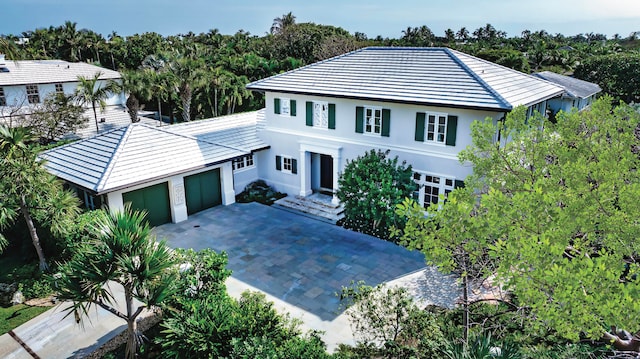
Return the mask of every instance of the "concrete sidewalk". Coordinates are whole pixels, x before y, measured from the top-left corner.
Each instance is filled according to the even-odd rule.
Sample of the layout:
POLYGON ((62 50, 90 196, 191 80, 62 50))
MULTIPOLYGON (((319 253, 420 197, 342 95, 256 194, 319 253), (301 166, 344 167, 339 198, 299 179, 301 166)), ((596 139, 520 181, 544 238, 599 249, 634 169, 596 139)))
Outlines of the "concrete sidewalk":
MULTIPOLYGON (((81 358, 91 353, 126 329, 126 322, 105 310, 101 308, 92 309, 89 316, 84 318, 82 324, 77 324, 73 314, 66 316, 69 312, 64 310, 69 307, 71 303, 62 303, 13 330, 16 336, 28 346, 39 357, 45 359, 81 358)), ((33 358, 9 333, 0 336, 0 358, 7 359, 29 359, 33 358)), ((116 298, 124 298, 123 293, 117 289, 120 285, 113 285, 116 298)), ((124 311, 124 301, 120 300, 119 309, 124 311)), ((139 318, 152 313, 148 311, 142 313, 139 318)))

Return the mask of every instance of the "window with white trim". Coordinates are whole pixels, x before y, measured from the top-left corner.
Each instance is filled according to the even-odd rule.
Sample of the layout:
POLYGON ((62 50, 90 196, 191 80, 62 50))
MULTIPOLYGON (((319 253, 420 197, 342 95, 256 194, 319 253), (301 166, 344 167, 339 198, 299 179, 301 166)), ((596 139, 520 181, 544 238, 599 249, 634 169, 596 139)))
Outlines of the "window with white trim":
POLYGON ((418 189, 414 193, 414 199, 421 204, 424 208, 428 208, 431 203, 439 204, 439 197, 442 193, 445 196, 455 188, 455 180, 451 178, 433 175, 428 173, 414 172, 413 178, 415 183, 418 185, 418 189))
POLYGON ((382 108, 372 107, 364 107, 364 122, 365 126, 364 131, 365 134, 378 135, 380 137, 382 128, 382 108))
POLYGON ((56 83, 55 86, 55 92, 58 94, 64 94, 64 90, 63 85, 62 83, 56 83))
POLYGON ((34 84, 30 85, 26 85, 26 87, 27 99, 30 104, 35 104, 40 103, 40 99, 38 85, 34 84))
POLYGON ((233 171, 245 169, 254 167, 254 156, 252 153, 251 155, 247 155, 233 160, 232 165, 233 171))
POLYGON ((445 143, 446 136, 447 116, 446 114, 437 114, 427 113, 426 134, 426 140, 439 143, 445 143))
POLYGON ((0 106, 6 106, 6 96, 3 87, 0 87, 0 106))
POLYGON ((280 98, 280 113, 281 115, 290 116, 290 99, 288 98, 280 98))
POLYGON ((292 158, 290 157, 283 156, 282 159, 282 171, 286 173, 292 173, 292 169, 293 167, 292 162, 292 158))
POLYGON ((326 102, 319 102, 313 101, 313 127, 322 128, 327 129, 329 124, 329 104, 326 102))

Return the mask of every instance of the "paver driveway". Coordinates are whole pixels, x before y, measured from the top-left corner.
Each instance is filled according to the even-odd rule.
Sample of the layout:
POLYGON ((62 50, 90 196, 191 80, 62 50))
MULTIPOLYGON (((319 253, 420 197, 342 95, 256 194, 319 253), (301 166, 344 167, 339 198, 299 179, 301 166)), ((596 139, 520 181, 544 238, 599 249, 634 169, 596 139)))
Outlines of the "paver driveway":
POLYGON ((201 249, 208 248, 227 252, 229 259, 228 268, 233 271, 232 278, 315 315, 325 321, 330 321, 339 315, 339 302, 335 293, 352 282, 362 280, 371 285, 376 285, 410 273, 425 267, 424 256, 418 252, 412 252, 394 244, 297 214, 255 203, 243 204, 237 203, 229 206, 219 206, 193 215, 183 223, 161 225, 154 230, 159 239, 165 237, 171 247, 201 249))

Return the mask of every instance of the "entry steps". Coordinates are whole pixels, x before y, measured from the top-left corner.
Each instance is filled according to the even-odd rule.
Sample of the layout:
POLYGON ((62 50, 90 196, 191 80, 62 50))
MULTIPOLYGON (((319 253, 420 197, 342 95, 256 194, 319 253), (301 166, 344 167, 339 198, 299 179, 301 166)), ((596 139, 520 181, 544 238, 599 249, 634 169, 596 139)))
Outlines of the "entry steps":
POLYGON ((313 193, 313 194, 305 197, 301 196, 287 196, 276 201, 273 205, 273 207, 297 213, 301 213, 310 217, 313 217, 326 222, 334 224, 344 217, 344 209, 342 205, 336 205, 331 202, 332 197, 330 196, 318 193, 313 193))

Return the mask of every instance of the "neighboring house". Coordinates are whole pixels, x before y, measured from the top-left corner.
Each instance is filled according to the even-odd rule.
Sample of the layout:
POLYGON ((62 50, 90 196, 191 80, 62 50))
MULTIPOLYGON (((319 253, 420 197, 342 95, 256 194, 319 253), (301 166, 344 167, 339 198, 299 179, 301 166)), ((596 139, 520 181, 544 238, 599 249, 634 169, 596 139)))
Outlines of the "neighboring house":
POLYGON ((458 153, 471 144, 471 122, 489 117, 497 121, 516 106, 523 105, 545 114, 547 101, 562 94, 563 88, 541 79, 447 48, 405 48, 371 47, 358 50, 285 73, 251 83, 246 87, 251 90, 264 92, 266 104, 264 125, 258 136, 271 148, 258 154, 259 176, 280 191, 294 195, 307 196, 316 191, 335 193, 339 176, 348 160, 352 160, 371 149, 391 150, 391 154, 412 165, 419 189, 414 196, 423 206, 438 201, 438 196, 449 192, 473 171, 472 166, 458 162, 458 153))
MULTIPOLYGON (((74 94, 78 83, 78 77, 92 78, 97 72, 103 73, 98 82, 102 87, 109 80, 120 81, 121 77, 119 72, 106 69, 86 63, 72 63, 60 60, 37 60, 19 61, 5 60, 4 55, 0 55, 0 123, 12 126, 22 125, 21 116, 28 116, 50 93, 63 93, 67 95, 74 94)), ((126 95, 122 92, 111 95, 105 102, 107 106, 104 111, 97 111, 100 132, 128 125, 131 121, 126 108, 126 95)), ((84 114, 85 118, 89 119, 86 128, 81 129, 75 136, 85 138, 96 134, 96 129, 94 115, 91 108, 87 108, 84 114)))
POLYGON ((235 195, 258 176, 254 152, 269 148, 266 144, 257 138, 255 122, 260 112, 250 112, 242 114, 161 127, 137 123, 53 149, 42 153, 40 158, 46 161, 44 165, 47 170, 63 180, 76 191, 87 207, 92 209, 107 205, 113 210, 122 209, 125 203, 130 202, 135 209, 147 209, 149 222, 153 225, 183 221, 191 214, 221 204, 227 205, 235 202, 235 195))
POLYGON ((602 90, 599 85, 590 82, 563 75, 548 71, 543 72, 535 73, 533 75, 544 80, 551 82, 563 88, 565 92, 560 96, 548 101, 548 107, 554 114, 560 111, 569 112, 575 107, 579 112, 589 107, 596 97, 602 90))

